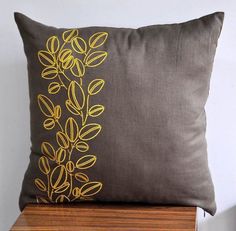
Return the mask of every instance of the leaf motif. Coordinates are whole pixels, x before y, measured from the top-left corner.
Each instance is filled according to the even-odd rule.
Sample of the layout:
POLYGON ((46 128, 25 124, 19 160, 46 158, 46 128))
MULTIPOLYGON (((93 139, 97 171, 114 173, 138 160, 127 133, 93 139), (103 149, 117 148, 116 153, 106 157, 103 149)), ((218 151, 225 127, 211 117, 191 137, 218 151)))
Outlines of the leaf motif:
POLYGON ((45 183, 40 179, 38 178, 36 178, 34 182, 37 187, 40 191, 44 191, 43 192, 47 190, 45 183))
POLYGON ((56 139, 59 146, 65 149, 67 149, 69 146, 69 140, 65 133, 64 133, 60 131, 56 133, 56 139))
POLYGON ((42 154, 43 154, 47 157, 53 161, 54 161, 56 157, 54 148, 53 147, 49 142, 43 142, 41 145, 41 150, 42 154))
POLYGON ((48 92, 51 94, 55 94, 59 92, 61 88, 61 85, 57 82, 53 82, 49 84, 48 88, 48 92))
POLYGON ((54 105, 51 100, 44 95, 40 94, 38 96, 38 104, 42 113, 46 116, 48 117, 52 117, 54 113, 54 105))
POLYGON ((70 200, 67 196, 63 195, 59 195, 56 199, 56 203, 63 203, 70 202, 70 200))
POLYGON ((71 142, 73 142, 77 139, 79 131, 79 128, 77 123, 74 118, 70 117, 69 117, 66 122, 65 127, 65 132, 71 142))
POLYGON ((91 167, 95 164, 97 158, 95 157, 97 156, 91 155, 86 155, 84 156, 79 159, 78 160, 76 163, 76 168, 81 169, 87 169, 91 167))
POLYGON ((81 152, 87 152, 89 150, 89 146, 86 142, 82 141, 78 141, 80 142, 76 143, 76 149, 81 152))
POLYGON ((71 54, 70 57, 69 55, 67 59, 66 57, 66 59, 62 64, 63 69, 67 69, 71 68, 74 63, 74 58, 71 54))
POLYGON ((61 109, 60 105, 56 105, 58 106, 55 106, 54 111, 54 118, 57 120, 59 120, 61 116, 61 109))
POLYGON ((108 52, 102 51, 95 51, 88 55, 85 61, 85 64, 89 67, 95 67, 103 63, 105 60, 108 54, 106 53, 108 52))
POLYGON ((74 37, 78 36, 78 30, 76 29, 71 29, 64 31, 62 37, 63 39, 66 43, 71 42, 74 37))
POLYGON ((79 133, 79 138, 84 141, 86 141, 90 140, 94 138, 98 135, 101 130, 102 126, 96 123, 91 123, 89 124, 88 124, 82 127, 79 133))
POLYGON ((88 196, 92 196, 98 193, 102 188, 102 183, 100 182, 90 182, 85 184, 81 187, 80 192, 81 192, 81 196, 87 197, 88 196))
POLYGON ((69 188, 70 184, 69 182, 65 182, 64 184, 57 188, 54 192, 57 193, 63 193, 64 192, 69 188))
POLYGON ((62 49, 59 53, 58 58, 59 56, 59 60, 63 63, 67 61, 72 55, 72 50, 68 49, 62 49))
POLYGON ((53 189, 57 189, 59 188, 67 182, 67 179, 68 175, 64 165, 60 165, 53 169, 53 170, 50 176, 50 182, 51 186, 53 189))
POLYGON ((37 196, 36 199, 38 204, 39 202, 41 204, 42 203, 46 204, 50 202, 46 199, 47 198, 37 196))
POLYGON ((52 54, 47 51, 42 50, 38 52, 38 58, 40 62, 43 66, 54 66, 55 64, 55 60, 52 54))
POLYGON ((85 183, 89 182, 89 178, 85 173, 79 172, 75 174, 75 179, 80 182, 85 183))
POLYGON ((86 53, 87 49, 87 45, 84 39, 80 37, 75 37, 72 41, 71 43, 72 47, 77 53, 82 54, 86 53))
POLYGON ((88 92, 90 95, 94 95, 100 92, 104 86, 105 82, 103 79, 96 79, 92 81, 91 81, 88 87, 88 92))
POLYGON ((108 33, 106 32, 98 32, 94 34, 89 38, 89 46, 92 48, 97 48, 103 45, 107 39, 108 35, 108 33))
POLYGON ((70 69, 72 73, 75 77, 83 77, 85 73, 85 67, 83 63, 80 59, 76 58, 75 60, 74 58, 74 62, 71 68, 70 69))
POLYGON ((49 174, 50 170, 50 167, 48 159, 46 156, 43 156, 39 158, 38 164, 39 168, 43 174, 44 173, 45 175, 49 174))
POLYGON ((75 167, 74 162, 70 161, 69 160, 66 164, 66 170, 70 173, 72 173, 74 171, 75 167))
POLYGON ((66 100, 66 104, 65 102, 67 108, 72 114, 76 115, 80 115, 80 111, 70 100, 66 100))
POLYGON ((48 118, 44 121, 43 126, 46 130, 50 130, 54 128, 55 126, 55 122, 53 118, 48 118))
POLYGON ((100 105, 99 104, 92 106, 89 110, 89 116, 94 117, 96 117, 100 115, 104 112, 104 108, 105 109, 103 105, 100 105))
POLYGON ((57 36, 52 36, 47 40, 46 45, 48 51, 53 54, 57 52, 59 50, 59 46, 60 46, 59 40, 57 36))
POLYGON ((56 152, 56 162, 59 164, 63 163, 65 161, 66 157, 66 150, 60 147, 56 152))
POLYGON ((79 187, 75 187, 72 191, 72 195, 76 198, 80 197, 80 191, 79 187))
POLYGON ((81 86, 75 81, 71 81, 71 82, 68 88, 68 98, 73 105, 79 110, 83 109, 83 108, 85 104, 85 95, 83 90, 81 86))
POLYGON ((41 74, 42 78, 47 79, 53 79, 57 77, 58 73, 58 72, 57 68, 52 66, 47 66, 49 67, 44 68, 41 74))

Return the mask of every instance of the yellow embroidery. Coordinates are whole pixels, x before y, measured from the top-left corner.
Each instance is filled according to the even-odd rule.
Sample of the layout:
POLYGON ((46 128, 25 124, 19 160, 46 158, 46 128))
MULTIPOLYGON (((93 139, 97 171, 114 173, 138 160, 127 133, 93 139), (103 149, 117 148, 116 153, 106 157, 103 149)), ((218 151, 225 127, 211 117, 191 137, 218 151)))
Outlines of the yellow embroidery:
POLYGON ((97 181, 91 181, 88 175, 88 170, 95 165, 97 158, 95 154, 87 153, 90 147, 88 142, 98 136, 102 128, 101 124, 95 123, 89 123, 90 116, 94 118, 100 116, 106 108, 100 104, 90 105, 90 98, 96 95, 103 89, 105 82, 103 79, 95 79, 90 82, 87 87, 82 83, 86 75, 86 69, 96 67, 102 64, 108 56, 107 52, 102 50, 98 50, 106 41, 108 36, 108 32, 98 32, 90 36, 88 42, 82 37, 77 29, 65 30, 61 37, 56 36, 52 36, 46 41, 45 50, 38 51, 38 60, 44 68, 41 73, 41 77, 47 81, 53 81, 48 83, 47 95, 39 94, 37 98, 39 109, 45 117, 42 127, 46 130, 55 130, 54 136, 57 147, 47 141, 43 141, 41 145, 41 151, 42 155, 38 161, 38 167, 42 173, 42 177, 34 179, 34 184, 41 193, 40 196, 36 197, 38 203, 53 203, 72 202, 76 200, 92 200, 94 195, 98 193, 102 188, 102 183, 97 181), (55 105, 52 97, 63 89, 66 91, 64 102, 65 105, 55 105), (65 108, 70 114, 66 120, 61 121, 62 108, 65 108), (86 173, 82 172, 86 170, 86 173))

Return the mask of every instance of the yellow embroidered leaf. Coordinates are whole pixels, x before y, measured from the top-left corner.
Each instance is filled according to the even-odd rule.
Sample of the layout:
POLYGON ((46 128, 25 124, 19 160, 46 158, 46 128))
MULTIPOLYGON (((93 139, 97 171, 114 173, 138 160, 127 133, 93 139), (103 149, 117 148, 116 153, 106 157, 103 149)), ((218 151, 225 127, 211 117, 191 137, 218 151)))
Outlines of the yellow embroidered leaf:
POLYGON ((54 111, 54 118, 57 120, 59 120, 61 116, 61 109, 60 105, 56 105, 58 106, 55 106, 54 111))
POLYGON ((85 72, 85 67, 83 63, 80 59, 76 58, 75 60, 74 58, 74 62, 71 68, 70 69, 73 75, 77 77, 81 77, 84 76, 85 72))
POLYGON ((76 143, 76 149, 81 152, 87 152, 89 150, 89 146, 86 142, 82 141, 78 141, 80 142, 76 143))
POLYGON ((69 142, 68 138, 65 133, 64 133, 60 131, 56 133, 56 139, 59 146, 65 149, 67 149, 69 146, 69 142))
POLYGON ((86 65, 89 67, 95 67, 103 63, 105 60, 108 54, 106 53, 108 52, 102 51, 96 51, 88 55, 85 61, 86 65))
POLYGON ((75 81, 71 81, 71 82, 68 88, 68 98, 73 105, 79 110, 83 109, 83 108, 85 104, 85 95, 83 90, 81 86, 75 81))
POLYGON ((80 182, 85 183, 89 182, 89 178, 86 174, 79 172, 75 174, 75 179, 79 181, 80 182))
POLYGON ((80 115, 80 111, 70 100, 66 100, 66 104, 65 102, 67 108, 72 114, 76 115, 80 115))
POLYGON ((39 203, 45 203, 45 204, 50 202, 45 198, 37 196, 36 199, 38 204, 39 203))
POLYGON ((72 41, 71 43, 72 47, 77 53, 82 54, 86 53, 87 49, 87 45, 84 39, 80 37, 75 37, 72 41))
POLYGON ((54 54, 55 53, 59 50, 60 43, 59 42, 59 38, 58 40, 57 36, 52 36, 47 40, 46 45, 47 49, 49 52, 54 54))
POLYGON ((55 60, 52 54, 51 54, 47 51, 42 50, 38 52, 38 58, 40 62, 43 66, 54 66, 55 64, 55 60))
POLYGON ((56 203, 63 203, 70 202, 70 200, 67 196, 63 195, 59 195, 56 199, 56 203))
POLYGON ((55 126, 55 122, 53 118, 48 118, 44 121, 43 125, 46 130, 50 130, 54 128, 55 126))
POLYGON ((49 84, 48 88, 48 92, 51 94, 55 94, 59 92, 61 88, 61 85, 57 82, 53 82, 49 84))
POLYGON ((96 117, 102 114, 104 110, 105 109, 103 105, 98 105, 100 104, 92 106, 89 110, 89 115, 92 117, 96 117))
POLYGON ((59 165, 60 164, 65 161, 66 157, 66 150, 62 148, 59 148, 56 152, 56 161, 59 165))
POLYGON ((78 30, 76 29, 71 29, 69 30, 68 30, 64 32, 63 33, 62 37, 65 42, 71 42, 74 37, 78 36, 78 30))
POLYGON ((42 170, 40 171, 47 175, 47 173, 48 175, 50 171, 50 167, 48 159, 46 156, 41 156, 38 162, 39 169, 42 170))
POLYGON ((91 81, 88 87, 88 92, 90 95, 94 95, 100 92, 104 86, 105 82, 103 79, 96 79, 92 81, 91 81))
POLYGON ((102 183, 100 182, 91 182, 84 184, 81 188, 80 190, 81 196, 87 197, 88 196, 92 196, 98 193, 102 188, 102 183))
POLYGON ((53 79, 57 77, 58 73, 58 71, 56 67, 50 66, 45 68, 44 68, 41 74, 42 78, 47 79, 53 79))
POLYGON ((46 191, 47 189, 45 184, 41 179, 37 178, 36 178, 34 182, 37 187, 40 191, 46 191))
POLYGON ((66 164, 66 170, 70 173, 72 173, 74 171, 75 167, 74 162, 70 161, 69 160, 66 164))
POLYGON ((92 48, 97 48, 103 45, 105 42, 108 36, 108 33, 106 32, 98 32, 94 34, 89 38, 89 46, 92 48))
POLYGON ((70 184, 69 182, 65 182, 64 184, 57 188, 54 192, 57 193, 63 193, 64 192, 69 188, 70 184))
POLYGON ((62 49, 59 53, 58 58, 59 56, 59 60, 63 63, 67 61, 69 59, 70 59, 72 52, 72 50, 68 49, 62 49))
POLYGON ((64 165, 60 165, 56 167, 55 167, 52 172, 50 176, 50 183, 52 188, 55 189, 59 188, 60 187, 66 183, 67 181, 67 179, 68 175, 64 165))
POLYGON ((72 195, 77 198, 80 197, 80 191, 79 187, 75 187, 72 191, 72 195))
POLYGON ((50 99, 45 96, 41 94, 39 94, 38 97, 38 104, 42 113, 46 116, 48 117, 52 117, 54 113, 54 105, 51 101, 50 99))
POLYGON ((79 133, 79 138, 84 141, 86 141, 90 140, 94 138, 98 135, 101 130, 101 125, 100 125, 96 123, 92 123, 88 124, 82 127, 79 133))
POLYGON ((79 128, 77 123, 74 118, 70 117, 69 117, 66 122, 65 127, 65 132, 71 142, 73 142, 77 139, 79 131, 79 128))
POLYGON ((70 56, 68 56, 64 62, 62 64, 63 69, 67 69, 71 68, 74 63, 74 58, 71 54, 70 56))
POLYGON ((87 169, 91 167, 95 164, 96 160, 96 156, 92 155, 86 155, 84 156, 79 159, 78 160, 76 163, 76 167, 79 169, 87 169))
POLYGON ((41 150, 42 154, 43 154, 50 159, 54 161, 56 157, 54 148, 53 147, 49 142, 43 142, 41 145, 41 150))

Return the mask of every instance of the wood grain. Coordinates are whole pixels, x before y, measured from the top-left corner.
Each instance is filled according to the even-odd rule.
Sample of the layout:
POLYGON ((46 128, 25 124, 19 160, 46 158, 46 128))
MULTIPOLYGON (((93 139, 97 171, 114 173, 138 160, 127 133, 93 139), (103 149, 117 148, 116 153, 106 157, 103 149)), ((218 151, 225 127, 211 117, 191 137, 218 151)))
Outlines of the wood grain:
POLYGON ((21 214, 13 226, 11 230, 18 231, 36 230, 51 231, 57 230, 70 231, 116 231, 120 230, 129 231, 152 231, 156 230, 161 231, 194 231, 196 228, 196 207, 165 207, 145 205, 127 204, 81 204, 73 205, 28 205, 21 214))

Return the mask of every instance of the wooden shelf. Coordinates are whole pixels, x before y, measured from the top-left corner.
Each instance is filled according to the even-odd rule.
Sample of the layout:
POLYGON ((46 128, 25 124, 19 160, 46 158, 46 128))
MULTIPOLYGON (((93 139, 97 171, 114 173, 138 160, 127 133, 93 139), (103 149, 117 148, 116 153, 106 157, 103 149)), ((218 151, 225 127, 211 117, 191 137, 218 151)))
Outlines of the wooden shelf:
POLYGON ((165 207, 145 205, 123 204, 83 204, 69 205, 28 205, 20 215, 11 230, 18 231, 38 230, 49 231, 59 230, 68 231, 116 231, 120 230, 131 231, 178 231, 196 231, 196 207, 165 207))

